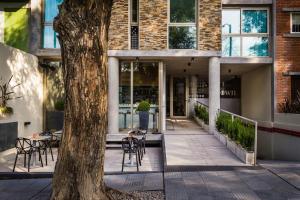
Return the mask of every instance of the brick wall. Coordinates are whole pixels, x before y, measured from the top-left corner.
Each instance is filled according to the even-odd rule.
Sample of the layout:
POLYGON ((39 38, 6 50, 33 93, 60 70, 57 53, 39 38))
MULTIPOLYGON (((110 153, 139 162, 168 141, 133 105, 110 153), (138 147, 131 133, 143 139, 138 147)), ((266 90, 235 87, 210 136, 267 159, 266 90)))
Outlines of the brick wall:
POLYGON ((128 25, 129 21, 128 14, 128 0, 114 0, 114 2, 111 15, 111 21, 109 31, 109 49, 112 50, 123 50, 128 49, 129 45, 128 35, 129 33, 128 25))
POLYGON ((276 40, 277 44, 276 51, 276 90, 277 108, 279 108, 279 104, 283 102, 287 98, 291 98, 291 76, 283 76, 283 72, 296 71, 300 72, 300 37, 289 37, 286 35, 290 33, 290 12, 283 12, 282 9, 287 8, 300 7, 300 0, 277 0, 277 18, 276 16, 277 23, 277 27, 276 40))
POLYGON ((168 29, 167 24, 167 0, 140 0, 140 18, 139 22, 140 34, 140 50, 158 50, 167 48, 167 33, 168 29))
POLYGON ((199 7, 198 28, 199 33, 198 36, 198 49, 201 50, 221 51, 221 33, 222 7, 221 0, 199 0, 199 4, 198 2, 199 7))

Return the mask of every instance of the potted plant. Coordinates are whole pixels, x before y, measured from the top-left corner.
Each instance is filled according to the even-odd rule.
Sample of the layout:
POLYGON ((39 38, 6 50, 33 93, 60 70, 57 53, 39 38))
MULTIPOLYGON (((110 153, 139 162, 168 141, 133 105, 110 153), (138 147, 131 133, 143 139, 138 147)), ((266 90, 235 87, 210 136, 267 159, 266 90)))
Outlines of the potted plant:
POLYGON ((10 83, 13 77, 12 75, 9 80, 6 82, 2 83, 2 79, 1 78, 0 89, 0 118, 4 118, 9 115, 13 114, 13 108, 7 105, 8 101, 15 99, 22 98, 20 97, 16 97, 14 96, 15 92, 12 90, 20 85, 21 84, 17 84, 14 86, 10 86, 10 83))
POLYGON ((149 117, 150 103, 147 101, 141 101, 138 105, 137 109, 135 110, 138 111, 139 115, 139 128, 143 130, 147 130, 148 128, 149 121, 149 117))

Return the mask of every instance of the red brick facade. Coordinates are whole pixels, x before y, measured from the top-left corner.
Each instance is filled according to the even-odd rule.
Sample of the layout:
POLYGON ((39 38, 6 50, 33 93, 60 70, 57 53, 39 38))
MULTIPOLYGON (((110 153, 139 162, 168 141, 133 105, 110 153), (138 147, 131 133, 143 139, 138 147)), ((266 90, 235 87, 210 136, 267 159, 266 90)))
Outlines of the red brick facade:
POLYGON ((275 62, 276 68, 276 91, 277 107, 278 109, 278 104, 282 103, 286 98, 291 98, 291 76, 284 76, 283 73, 292 72, 300 72, 300 36, 296 37, 292 37, 290 33, 291 25, 290 16, 291 12, 287 11, 286 12, 287 8, 300 8, 300 0, 278 0, 276 6, 277 14, 276 21, 277 19, 276 29, 277 27, 276 40, 276 58, 275 62))

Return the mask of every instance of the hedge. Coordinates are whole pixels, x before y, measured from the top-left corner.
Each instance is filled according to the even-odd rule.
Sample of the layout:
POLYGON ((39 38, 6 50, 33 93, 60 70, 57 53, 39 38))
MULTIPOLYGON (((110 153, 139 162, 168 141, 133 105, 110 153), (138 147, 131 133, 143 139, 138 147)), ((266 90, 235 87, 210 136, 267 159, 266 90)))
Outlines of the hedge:
POLYGON ((236 118, 232 121, 231 115, 230 115, 226 113, 219 113, 218 118, 217 116, 216 124, 217 130, 223 134, 224 134, 247 150, 252 150, 253 152, 254 147, 255 133, 255 129, 254 125, 248 124, 237 118, 236 118))
POLYGON ((209 115, 207 110, 205 106, 201 105, 196 105, 194 108, 196 117, 197 117, 202 120, 203 120, 205 124, 208 124, 209 120, 209 115))

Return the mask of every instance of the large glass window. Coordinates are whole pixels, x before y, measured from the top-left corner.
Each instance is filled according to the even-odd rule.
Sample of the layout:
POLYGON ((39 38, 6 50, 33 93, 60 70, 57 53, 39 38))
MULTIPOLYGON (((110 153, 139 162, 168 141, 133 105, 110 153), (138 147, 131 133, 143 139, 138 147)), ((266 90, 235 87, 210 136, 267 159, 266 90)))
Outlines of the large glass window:
POLYGON ((119 73, 119 128, 122 129, 139 128, 139 117, 138 112, 136 112, 137 105, 144 100, 148 101, 151 105, 149 121, 149 129, 157 129, 158 109, 159 93, 158 70, 158 62, 121 62, 119 73))
POLYGON ((195 49, 196 47, 196 0, 169 0, 169 26, 168 30, 169 34, 169 49, 195 49))
POLYGON ((222 55, 225 57, 254 56, 269 56, 269 42, 268 9, 258 9, 223 9, 222 14, 222 55))
POLYGON ((292 19, 291 26, 291 32, 294 33, 300 33, 300 12, 296 12, 298 13, 291 13, 291 21, 292 19))
POLYGON ((43 40, 43 48, 60 48, 60 46, 57 38, 57 34, 53 29, 53 21, 56 16, 57 16, 58 12, 58 5, 59 5, 64 1, 62 0, 45 0, 44 3, 44 21, 43 40))

